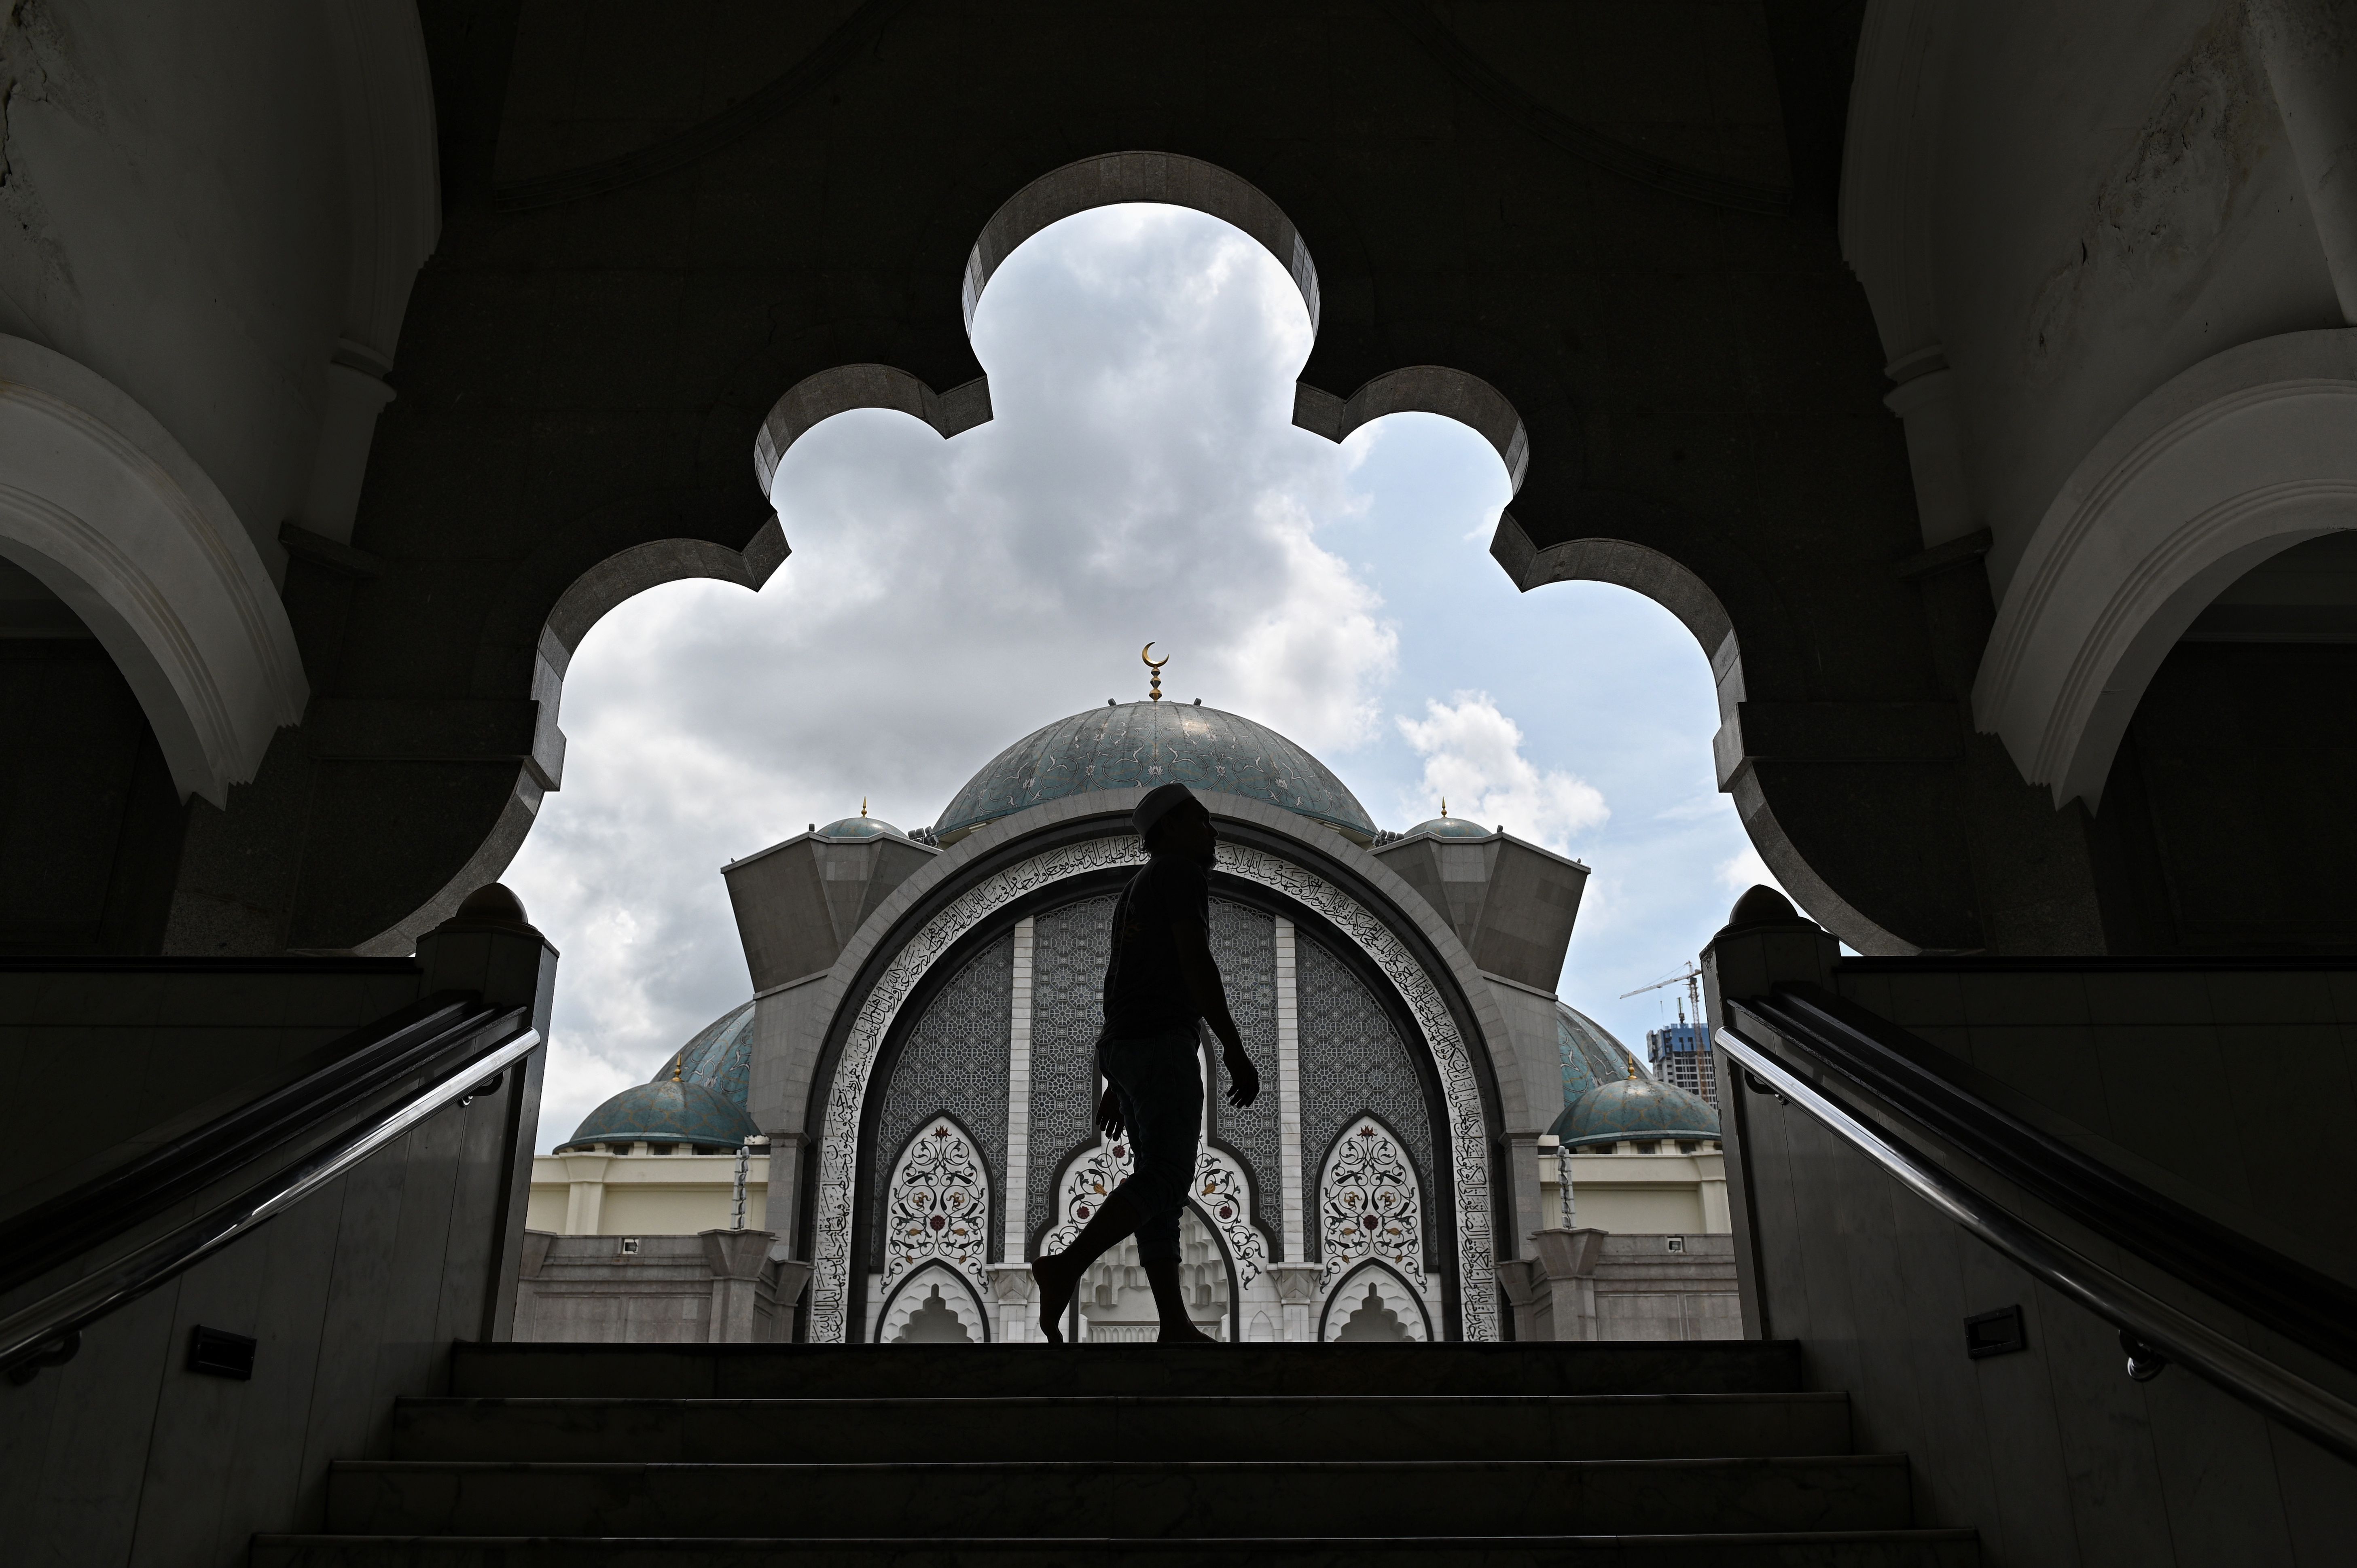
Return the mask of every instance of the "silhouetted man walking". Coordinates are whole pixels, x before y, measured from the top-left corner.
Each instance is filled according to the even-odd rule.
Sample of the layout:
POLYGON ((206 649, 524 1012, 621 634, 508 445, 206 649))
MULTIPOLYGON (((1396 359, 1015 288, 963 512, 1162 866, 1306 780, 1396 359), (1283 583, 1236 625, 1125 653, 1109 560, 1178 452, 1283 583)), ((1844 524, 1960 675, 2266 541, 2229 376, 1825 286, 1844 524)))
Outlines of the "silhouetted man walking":
POLYGON ((1170 782, 1147 792, 1132 814, 1151 858, 1126 886, 1116 902, 1103 995, 1104 1029, 1099 1043, 1099 1067, 1109 1084, 1099 1108, 1100 1127, 1109 1138, 1127 1132, 1135 1160, 1133 1174, 1111 1193, 1066 1251, 1034 1262, 1043 1332, 1052 1342, 1063 1343, 1063 1322, 1081 1275, 1091 1262, 1133 1232, 1160 1317, 1159 1343, 1210 1342, 1191 1323, 1178 1273, 1180 1215, 1191 1182, 1201 1119, 1203 1086, 1197 1058, 1198 1022, 1206 1022, 1222 1043, 1231 1106, 1248 1107, 1257 1096, 1260 1077, 1243 1047, 1208 941, 1208 880, 1217 840, 1209 812, 1183 784, 1170 782))

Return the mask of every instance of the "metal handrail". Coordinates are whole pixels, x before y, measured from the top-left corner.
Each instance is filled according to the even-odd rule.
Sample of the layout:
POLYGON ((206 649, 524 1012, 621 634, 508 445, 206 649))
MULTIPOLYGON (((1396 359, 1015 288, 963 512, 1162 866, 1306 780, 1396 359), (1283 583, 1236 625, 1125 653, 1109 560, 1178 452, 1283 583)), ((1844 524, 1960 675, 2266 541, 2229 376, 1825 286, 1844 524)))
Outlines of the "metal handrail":
POLYGON ((1738 1027, 1748 1016, 1778 1039, 1795 1043, 1910 1125, 1954 1147, 1970 1149, 1982 1167, 2076 1222, 2312 1354, 2357 1373, 2357 1346, 2349 1330, 2357 1320, 2357 1289, 2144 1184, 2115 1165, 1991 1102, 1932 1063, 1943 1054, 1868 1009, 1813 984, 1796 982, 1736 1004, 1738 1027))
POLYGON ((0 1291, 9 1291, 51 1272, 67 1257, 83 1253, 199 1194, 342 1108, 415 1075, 423 1068, 521 1016, 518 1008, 486 1005, 467 993, 442 993, 353 1031, 303 1058, 308 1070, 253 1094, 231 1110, 150 1149, 67 1192, 0 1221, 0 1291))
POLYGON ((2040 1280, 2123 1331, 2132 1374, 2146 1379, 2158 1370, 2155 1354, 2179 1362, 2227 1392, 2345 1458, 2357 1460, 2357 1407, 2218 1331, 2000 1207, 1894 1135, 1874 1127, 1837 1096, 1808 1082, 1766 1048, 1723 1026, 1715 1032, 1715 1042, 1778 1096, 1806 1112, 1938 1210, 2040 1280))
POLYGON ((82 1330, 108 1314, 158 1287, 298 1202, 454 1101, 463 1102, 495 1087, 500 1075, 542 1043, 538 1028, 526 1026, 371 1121, 348 1133, 224 1204, 151 1241, 109 1267, 94 1272, 0 1320, 0 1369, 20 1383, 40 1366, 70 1358, 82 1330))

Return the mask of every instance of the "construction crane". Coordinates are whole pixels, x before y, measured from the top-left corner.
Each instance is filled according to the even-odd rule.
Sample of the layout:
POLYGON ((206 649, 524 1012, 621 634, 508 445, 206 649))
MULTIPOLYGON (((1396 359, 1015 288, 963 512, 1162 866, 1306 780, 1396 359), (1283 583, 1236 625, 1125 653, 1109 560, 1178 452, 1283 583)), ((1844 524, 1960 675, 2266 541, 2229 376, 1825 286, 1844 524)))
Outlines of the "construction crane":
POLYGON ((1702 1037, 1704 1016, 1700 983, 1703 972, 1694 961, 1688 961, 1684 970, 1668 977, 1622 994, 1621 1000, 1672 986, 1684 986, 1687 997, 1678 1003, 1680 1026, 1686 1025, 1685 1000, 1691 1000, 1695 1037, 1695 1055, 1698 1084, 1706 1100, 1715 1104, 1717 1101, 1715 1060, 1708 1042, 1702 1037))

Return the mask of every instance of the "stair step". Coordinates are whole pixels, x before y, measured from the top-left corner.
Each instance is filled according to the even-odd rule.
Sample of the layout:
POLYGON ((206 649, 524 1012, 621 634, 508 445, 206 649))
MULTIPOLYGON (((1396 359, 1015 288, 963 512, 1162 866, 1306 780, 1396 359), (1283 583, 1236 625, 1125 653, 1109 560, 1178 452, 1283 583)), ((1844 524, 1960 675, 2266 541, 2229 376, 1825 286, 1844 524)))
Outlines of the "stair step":
POLYGON ((1835 1457, 1640 1460, 922 1463, 822 1465, 337 1462, 329 1472, 326 1519, 332 1532, 378 1534, 752 1535, 791 1519, 798 1530, 823 1537, 854 1536, 885 1520, 914 1535, 947 1535, 983 1525, 997 1535, 1310 1536, 1342 1521, 1379 1522, 1383 1531, 1425 1536, 1467 1532, 1643 1531, 1674 1521, 1686 1529, 1722 1531, 1897 1530, 1911 1524, 1908 1460, 1901 1455, 1835 1457))
POLYGON ((1000 1460, 1180 1459, 1652 1459, 1846 1455, 1850 1449, 1849 1401, 1840 1392, 1654 1395, 1104 1396, 1014 1398, 683 1400, 468 1398, 401 1400, 394 1410, 392 1455, 396 1460, 855 1463, 956 1459, 985 1454, 1000 1460))
POLYGON ((1794 1392, 1803 1387, 1799 1347, 1792 1340, 1480 1345, 1222 1345, 1202 1347, 982 1345, 910 1346, 488 1344, 455 1348, 450 1392, 459 1396, 684 1398, 926 1397, 950 1391, 966 1396, 1288 1394, 1557 1394, 1794 1392))
POLYGON ((1103 1540, 925 1539, 921 1540, 483 1538, 263 1536, 253 1544, 251 1568, 1362 1568, 1370 1562, 1418 1568, 1980 1568, 1976 1539, 1970 1530, 1894 1530, 1760 1534, 1514 1537, 1103 1540))

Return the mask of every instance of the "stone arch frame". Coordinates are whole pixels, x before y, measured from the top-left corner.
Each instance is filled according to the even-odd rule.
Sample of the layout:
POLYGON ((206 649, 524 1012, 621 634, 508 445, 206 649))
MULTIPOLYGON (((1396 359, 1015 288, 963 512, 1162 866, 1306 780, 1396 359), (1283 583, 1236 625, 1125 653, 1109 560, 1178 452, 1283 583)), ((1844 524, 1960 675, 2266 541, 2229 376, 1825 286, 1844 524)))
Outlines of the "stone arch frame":
POLYGON ((791 554, 780 523, 773 514, 755 527, 741 550, 689 531, 716 528, 705 497, 658 494, 623 499, 581 518, 589 542, 586 548, 569 534, 532 558, 490 619, 477 662, 476 690, 485 695, 522 685, 537 706, 531 757, 522 758, 507 798, 486 836, 463 865, 409 911, 352 949, 364 955, 398 956, 410 952, 417 937, 448 918, 470 891, 500 877, 522 846, 547 791, 560 788, 566 741, 558 724, 564 684, 571 660, 587 634, 610 609, 651 588, 691 578, 713 579, 758 591, 791 554), (652 539, 602 553, 598 539, 638 533, 651 521, 680 531, 674 537, 652 539), (536 622, 532 618, 552 591, 555 598, 536 622))
POLYGON ((2260 562, 2310 537, 2357 526, 2357 328, 2283 334, 2231 349, 2180 373, 2130 410, 2086 455, 2045 513, 2007 580, 1973 695, 1977 726, 2000 736, 2028 782, 2049 787, 2058 809, 2076 798, 2096 809, 2117 747, 2148 682, 2171 647, 2219 592, 2260 562))
POLYGON ((1411 1343, 1432 1343, 1435 1338, 1428 1308, 1417 1290, 1394 1269, 1380 1260, 1367 1259, 1352 1266, 1326 1294, 1320 1306, 1316 1333, 1318 1344, 1331 1343, 1350 1314, 1336 1317, 1337 1305, 1351 1301, 1351 1287, 1374 1283, 1384 1304, 1412 1327, 1411 1343), (1413 1311, 1402 1313, 1403 1304, 1413 1311))
MULTIPOLYGON (((1229 222, 1259 242, 1287 272, 1300 294, 1315 337, 1323 307, 1317 271, 1303 233, 1272 199, 1244 178, 1207 161, 1175 153, 1132 149, 1077 160, 1038 177, 1001 204, 985 223, 969 252, 961 286, 962 317, 970 335, 977 306, 992 275, 1023 242, 1065 218, 1108 205, 1147 202, 1189 208, 1229 222)), ((1498 453, 1513 493, 1519 493, 1529 468, 1530 445, 1524 423, 1504 394, 1478 376, 1442 366, 1415 364, 1377 375, 1345 398, 1303 383, 1297 384, 1292 424, 1339 443, 1363 424, 1396 412, 1428 412, 1454 419, 1480 434, 1498 453)), ((992 413, 986 375, 938 392, 913 374, 887 364, 837 366, 803 378, 778 398, 755 437, 754 469, 765 498, 791 445, 825 418, 864 406, 894 409, 927 424, 945 439, 989 421, 992 413)))
MULTIPOLYGON (((1116 789, 1046 802, 986 825, 913 874, 856 932, 813 999, 813 1015, 830 1020, 820 1035, 799 1041, 783 1069, 808 1086, 799 1109, 811 1148, 795 1223, 813 1266, 807 1333, 815 1343, 840 1340, 852 1332, 852 1201, 861 1165, 858 1119, 879 1040, 919 983, 973 921, 952 918, 968 899, 1007 911, 1031 892, 1084 872, 1139 864, 1135 841, 1119 826, 1143 790, 1116 789)), ((1512 1232, 1512 1191, 1498 1129, 1531 1121, 1529 1083, 1541 1071, 1551 1087, 1560 1069, 1553 1059, 1524 1064, 1469 953, 1406 884, 1366 852, 1322 828, 1261 802, 1213 793, 1205 802, 1223 821, 1298 843, 1397 911, 1411 931, 1397 933, 1319 874, 1284 861, 1263 868, 1289 897, 1320 888, 1344 897, 1369 928, 1363 938, 1422 975, 1415 1012, 1421 1026, 1452 1042, 1451 1113, 1467 1124, 1448 1133, 1458 1254, 1443 1305, 1452 1329, 1477 1342, 1499 1337, 1493 1237, 1512 1232)))
POLYGON ((70 359, 26 339, 0 336, 0 553, 30 573, 71 607, 108 652, 140 703, 180 794, 225 807, 230 786, 253 779, 277 729, 301 721, 310 691, 284 603, 253 540, 222 492, 156 419, 121 389, 70 359))
POLYGON ((956 1270, 935 1259, 910 1271, 885 1298, 877 1313, 874 1343, 889 1346, 917 1308, 930 1299, 930 1286, 942 1285, 942 1299, 976 1343, 992 1343, 991 1316, 972 1282, 956 1270))

